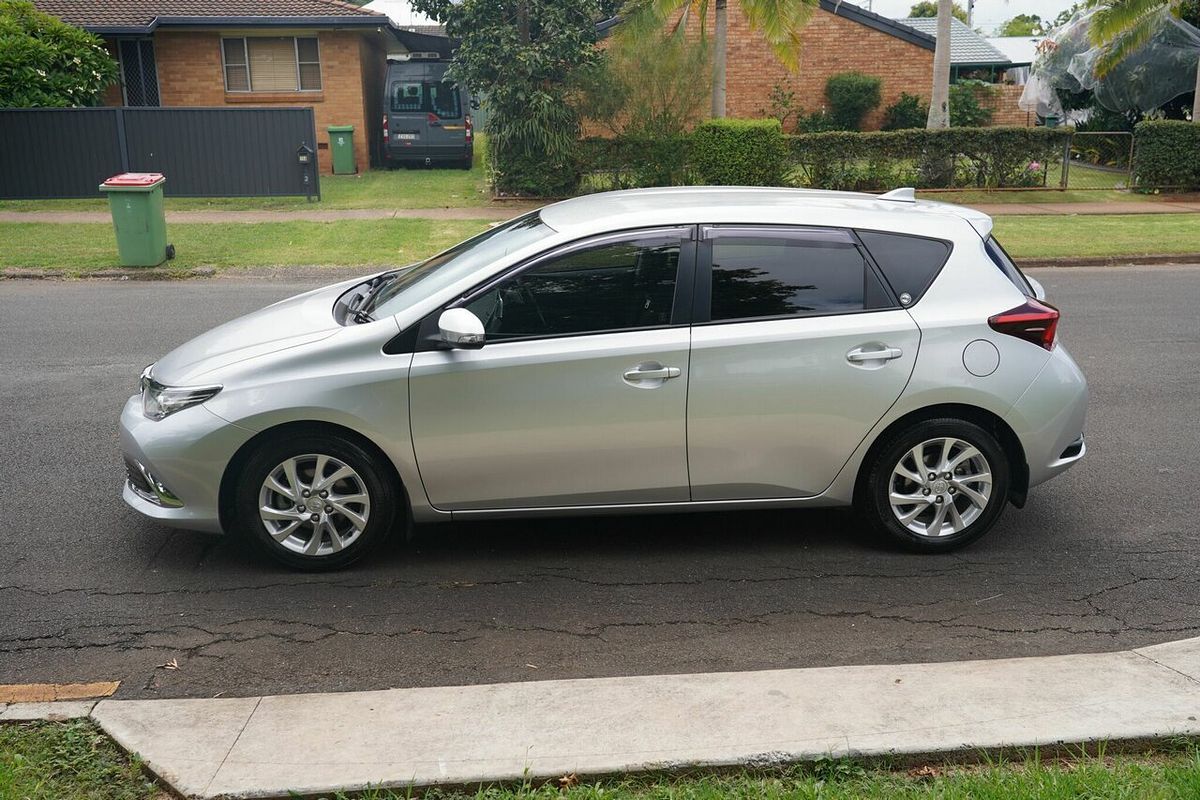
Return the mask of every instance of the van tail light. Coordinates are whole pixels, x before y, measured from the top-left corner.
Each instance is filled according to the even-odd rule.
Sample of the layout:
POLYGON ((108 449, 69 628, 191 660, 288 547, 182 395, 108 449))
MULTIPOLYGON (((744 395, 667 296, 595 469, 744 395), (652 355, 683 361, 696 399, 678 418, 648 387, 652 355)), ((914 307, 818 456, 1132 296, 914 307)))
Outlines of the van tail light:
POLYGON ((432 113, 427 113, 427 120, 428 124, 435 126, 440 125, 440 119, 436 114, 432 113))
POLYGON ((388 115, 384 114, 382 124, 383 139, 386 144, 390 141, 389 126, 389 120, 388 115))
POLYGON ((473 121, 471 115, 467 114, 465 117, 465 139, 469 144, 473 139, 473 121))
POLYGON ((1053 349, 1056 339, 1056 331, 1061 312, 1047 303, 1030 298, 1024 304, 988 318, 989 325, 993 330, 1031 342, 1049 351, 1053 349))

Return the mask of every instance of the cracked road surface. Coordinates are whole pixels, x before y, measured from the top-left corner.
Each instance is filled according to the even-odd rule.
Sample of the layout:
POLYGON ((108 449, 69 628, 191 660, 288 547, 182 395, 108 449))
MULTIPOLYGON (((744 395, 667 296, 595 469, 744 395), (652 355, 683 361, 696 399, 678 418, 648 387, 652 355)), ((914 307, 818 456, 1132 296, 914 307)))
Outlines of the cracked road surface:
POLYGON ((771 512, 479 523, 422 528, 410 546, 395 540, 357 568, 335 574, 295 575, 257 558, 235 540, 161 528, 127 509, 119 498, 122 475, 116 419, 142 368, 174 346, 215 324, 306 288, 309 284, 228 279, 172 283, 10 282, 0 284, 0 451, 5 457, 0 499, 0 683, 122 680, 119 697, 227 696, 577 677, 1045 655, 1126 648, 1200 634, 1200 423, 1199 267, 1034 270, 1064 313, 1061 334, 1090 379, 1089 454, 1077 468, 1034 491, 1024 511, 1009 508, 994 532, 969 550, 949 556, 914 556, 881 548, 858 533, 850 514, 841 511, 771 512), (178 671, 157 667, 176 658, 178 671))

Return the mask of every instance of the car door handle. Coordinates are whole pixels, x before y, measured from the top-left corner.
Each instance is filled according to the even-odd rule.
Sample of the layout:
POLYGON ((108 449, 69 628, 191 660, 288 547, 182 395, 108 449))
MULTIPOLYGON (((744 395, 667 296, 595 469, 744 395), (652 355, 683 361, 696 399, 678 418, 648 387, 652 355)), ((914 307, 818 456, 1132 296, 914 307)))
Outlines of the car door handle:
POLYGON ((679 377, 681 373, 680 367, 643 367, 639 366, 624 372, 623 375, 624 380, 631 382, 636 382, 654 380, 664 380, 679 377))
POLYGON ((868 349, 864 347, 859 347, 848 352, 846 356, 847 360, 853 363, 859 363, 869 361, 884 361, 896 359, 903 355, 903 351, 899 348, 889 347, 885 347, 878 349, 868 349))

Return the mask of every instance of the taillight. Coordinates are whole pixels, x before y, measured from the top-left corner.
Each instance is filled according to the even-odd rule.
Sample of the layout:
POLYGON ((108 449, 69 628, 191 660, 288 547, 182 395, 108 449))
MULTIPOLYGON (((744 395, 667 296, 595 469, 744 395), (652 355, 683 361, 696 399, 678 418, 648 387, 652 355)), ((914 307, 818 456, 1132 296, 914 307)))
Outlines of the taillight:
POLYGON ((432 113, 427 113, 427 122, 431 125, 437 126, 436 125, 440 124, 440 119, 436 114, 432 113))
POLYGON ((390 142, 389 127, 389 120, 388 115, 384 114, 382 122, 383 139, 385 143, 390 142))
POLYGON ((1058 310, 1049 304, 1030 298, 1022 305, 988 318, 989 326, 995 331, 1025 340, 1049 350, 1053 349, 1056 338, 1056 330, 1060 314, 1058 310))
POLYGON ((471 115, 467 114, 465 117, 465 139, 467 142, 471 142, 473 138, 473 121, 471 115))

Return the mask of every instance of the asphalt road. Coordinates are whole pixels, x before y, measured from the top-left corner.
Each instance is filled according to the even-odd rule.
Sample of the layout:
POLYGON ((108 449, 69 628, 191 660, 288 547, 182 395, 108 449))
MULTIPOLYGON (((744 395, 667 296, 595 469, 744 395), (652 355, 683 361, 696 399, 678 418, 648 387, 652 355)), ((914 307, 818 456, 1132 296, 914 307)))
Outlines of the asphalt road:
POLYGON ((237 695, 614 675, 1024 656, 1117 649, 1200 635, 1200 315, 1200 266, 1036 271, 1065 314, 1060 332, 1092 382, 1088 457, 1074 470, 1034 491, 1024 511, 1009 508, 996 530, 964 553, 937 557, 907 555, 879 547, 859 534, 845 512, 765 512, 429 526, 409 546, 395 541, 362 566, 336 574, 301 576, 253 557, 237 540, 163 529, 127 509, 118 497, 123 475, 114 426, 141 369, 173 346, 215 324, 307 287, 299 283, 222 280, 162 283, 0 282, 0 671, 0 683, 119 679, 121 697, 237 695), (157 667, 175 658, 178 671, 157 667))

